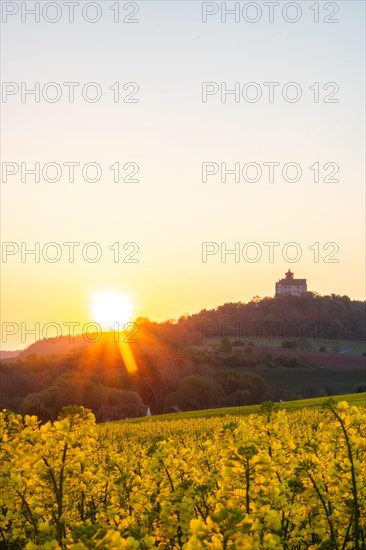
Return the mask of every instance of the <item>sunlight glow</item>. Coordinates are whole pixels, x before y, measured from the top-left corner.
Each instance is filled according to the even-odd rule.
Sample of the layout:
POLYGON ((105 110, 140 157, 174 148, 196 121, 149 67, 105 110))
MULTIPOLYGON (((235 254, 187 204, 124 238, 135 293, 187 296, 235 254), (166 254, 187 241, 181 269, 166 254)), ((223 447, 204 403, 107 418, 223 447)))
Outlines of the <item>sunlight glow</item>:
POLYGON ((108 292, 103 292, 93 293, 92 298, 92 316, 94 321, 99 324, 102 329, 107 330, 116 330, 121 331, 126 323, 132 322, 132 316, 131 318, 133 308, 129 296, 115 291, 108 292))
POLYGON ((136 373, 137 373, 138 369, 133 353, 131 349, 130 345, 122 340, 119 344, 119 348, 121 353, 122 358, 126 367, 128 374, 132 375, 136 373))

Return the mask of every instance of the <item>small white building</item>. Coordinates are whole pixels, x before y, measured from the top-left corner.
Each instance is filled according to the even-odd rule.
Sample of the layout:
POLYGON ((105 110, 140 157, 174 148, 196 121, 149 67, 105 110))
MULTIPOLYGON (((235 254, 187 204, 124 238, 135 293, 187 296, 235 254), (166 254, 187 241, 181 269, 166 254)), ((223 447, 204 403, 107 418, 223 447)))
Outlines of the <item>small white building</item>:
POLYGON ((307 292, 307 284, 306 279, 294 279, 294 273, 289 270, 286 274, 284 279, 280 279, 276 284, 275 292, 275 296, 286 294, 296 295, 299 296, 307 292))

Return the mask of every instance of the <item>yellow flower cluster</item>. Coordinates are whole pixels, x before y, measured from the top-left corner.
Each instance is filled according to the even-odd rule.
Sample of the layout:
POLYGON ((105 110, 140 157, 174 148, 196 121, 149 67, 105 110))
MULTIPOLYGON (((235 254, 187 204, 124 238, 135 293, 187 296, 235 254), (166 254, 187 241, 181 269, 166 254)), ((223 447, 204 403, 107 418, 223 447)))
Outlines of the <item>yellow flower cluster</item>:
POLYGON ((366 548, 366 416, 362 408, 342 402, 322 408, 291 411, 263 409, 262 413, 249 415, 160 421, 152 420, 142 423, 113 423, 97 426, 93 415, 85 409, 76 408, 53 423, 40 424, 36 417, 20 416, 5 410, 0 414, 1 432, 1 457, 0 538, 5 548, 35 550, 143 549, 222 550, 230 549, 247 550, 360 550, 366 548))

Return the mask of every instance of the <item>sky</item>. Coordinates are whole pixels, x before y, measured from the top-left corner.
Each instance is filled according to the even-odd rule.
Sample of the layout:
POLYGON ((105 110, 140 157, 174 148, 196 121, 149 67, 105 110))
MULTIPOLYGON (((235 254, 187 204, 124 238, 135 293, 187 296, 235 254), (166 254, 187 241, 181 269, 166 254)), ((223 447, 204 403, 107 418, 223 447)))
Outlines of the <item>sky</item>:
POLYGON ((65 2, 39 2, 39 23, 29 11, 37 9, 36 2, 2 2, 1 74, 2 80, 1 117, 2 218, 1 293, 2 349, 20 349, 38 339, 26 331, 53 323, 77 322, 82 327, 92 320, 92 293, 112 291, 127 294, 132 302, 131 320, 141 315, 157 322, 233 302, 274 295, 275 284, 290 267, 297 277, 307 279, 308 289, 323 294, 335 293, 363 300, 365 292, 364 187, 365 170, 364 107, 364 3, 360 1, 316 2, 207 2, 191 1, 80 2, 74 3, 74 22, 70 22, 70 6, 65 2), (29 171, 39 162, 39 182, 29 171), (24 93, 39 85, 39 97, 24 93), (75 243, 73 262, 66 243, 75 243), (74 83, 74 102, 70 102, 70 83, 74 83), (39 247, 39 257, 25 252, 39 247), (237 5, 237 15, 224 14, 237 5), (76 163, 72 179, 70 163, 76 163), (223 174, 236 167, 236 174, 223 174))

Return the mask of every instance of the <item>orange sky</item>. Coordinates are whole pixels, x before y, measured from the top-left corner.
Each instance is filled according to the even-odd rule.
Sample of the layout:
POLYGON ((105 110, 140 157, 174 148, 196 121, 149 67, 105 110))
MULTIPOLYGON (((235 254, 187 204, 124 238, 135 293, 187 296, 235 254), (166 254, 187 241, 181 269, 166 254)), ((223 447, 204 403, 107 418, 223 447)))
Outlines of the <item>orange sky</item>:
POLYGON ((97 82, 104 94, 98 103, 89 103, 79 93, 72 104, 63 97, 57 103, 21 99, 19 92, 2 104, 2 163, 9 175, 2 185, 2 255, 1 320, 19 328, 1 344, 3 349, 14 349, 32 342, 32 335, 24 342, 20 324, 29 329, 38 324, 76 322, 82 325, 91 321, 91 293, 116 290, 130 295, 134 308, 131 316, 144 316, 160 321, 232 301, 248 301, 254 296, 273 296, 275 283, 290 268, 299 278, 307 278, 308 288, 322 294, 337 293, 364 300, 365 289, 364 192, 364 134, 363 25, 364 3, 343 2, 340 20, 336 25, 313 24, 309 10, 295 26, 280 20, 271 24, 263 20, 254 25, 222 24, 218 18, 202 23, 199 2, 143 2, 140 7, 139 24, 118 26, 105 19, 94 26, 81 21, 51 25, 23 23, 14 16, 3 27, 2 50, 2 81, 19 83, 76 82, 97 82), (252 103, 216 94, 202 103, 202 82, 225 82, 229 90, 237 82, 258 82, 264 95, 260 101, 252 103), (115 102, 110 87, 115 83, 138 82, 137 103, 115 102), (233 175, 222 181, 222 171, 202 181, 202 164, 226 164, 228 171, 240 162, 241 177, 238 183, 233 175), (297 103, 284 101, 280 91, 287 82, 297 82, 303 93, 297 103), (256 183, 245 181, 242 170, 249 162, 258 164, 263 175, 256 183), (283 167, 295 162, 302 171, 298 182, 284 180, 283 167), (322 88, 328 82, 338 83, 337 103, 324 103, 324 96, 334 89, 322 88), (264 82, 280 82, 275 102, 266 99, 264 82), (58 181, 50 182, 55 172, 42 172, 48 163, 56 163, 63 169, 58 181), (101 167, 101 178, 93 183, 94 171, 82 173, 88 162, 101 167), (138 166, 138 172, 127 181, 114 182, 116 162, 122 180, 138 166), (290 262, 293 249, 285 247, 294 241, 301 252, 298 262, 290 262), (278 162, 275 180, 270 183, 266 165, 278 162), (214 243, 209 249, 217 252, 202 260, 202 243, 214 243), (252 261, 250 242, 262 253, 257 262, 252 261), (40 182, 27 172, 39 162, 40 182), (72 162, 79 163, 72 182, 67 167, 72 162), (319 82, 321 100, 314 103, 314 82, 319 82), (24 251, 38 246, 40 251, 39 260, 24 251), (267 243, 279 243, 271 260, 267 243), (314 163, 319 163, 320 182, 314 180, 314 163), (335 164, 338 168, 334 181, 326 181, 335 164), (76 243, 74 262, 69 257, 70 243, 76 243), (227 250, 238 247, 239 257, 223 254, 227 250), (93 263, 94 252, 102 256, 93 263))

